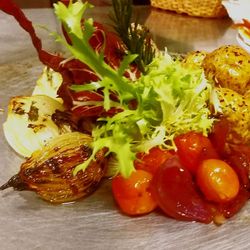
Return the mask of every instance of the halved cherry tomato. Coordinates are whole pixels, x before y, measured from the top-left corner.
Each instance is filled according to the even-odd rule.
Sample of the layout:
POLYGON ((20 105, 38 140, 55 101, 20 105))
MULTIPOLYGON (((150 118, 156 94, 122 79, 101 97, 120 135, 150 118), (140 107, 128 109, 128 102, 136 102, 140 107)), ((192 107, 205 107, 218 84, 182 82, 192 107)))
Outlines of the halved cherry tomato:
POLYGON ((112 189, 114 197, 119 206, 124 213, 130 215, 139 215, 146 214, 154 210, 157 205, 155 201, 152 196, 150 188, 153 175, 143 170, 137 170, 132 172, 131 176, 127 179, 121 176, 116 176, 112 181, 112 189))
POLYGON ((235 171, 225 162, 221 160, 215 159, 209 159, 203 161, 200 165, 197 171, 196 176, 198 185, 205 196, 208 200, 220 203, 228 202, 236 197, 239 191, 240 186, 238 177, 235 171))
POLYGON ((176 219, 180 220, 191 221, 197 221, 205 223, 209 223, 213 220, 212 212, 210 209, 210 207, 200 194, 198 191, 198 189, 192 179, 190 172, 181 164, 178 155, 172 157, 163 164, 157 171, 153 178, 152 187, 153 196, 161 209, 169 216, 176 219))
POLYGON ((168 159, 172 156, 173 156, 173 152, 172 152, 168 150, 164 150, 158 147, 155 147, 151 149, 150 148, 149 153, 138 153, 137 155, 137 159, 134 163, 136 169, 141 169, 151 173, 154 175, 158 168, 168 159))
POLYGON ((193 173, 195 173, 201 161, 205 159, 214 158, 218 158, 218 155, 212 144, 208 138, 199 133, 191 131, 185 134, 180 135, 175 138, 175 142, 177 149, 177 154, 179 155, 181 163, 193 173))

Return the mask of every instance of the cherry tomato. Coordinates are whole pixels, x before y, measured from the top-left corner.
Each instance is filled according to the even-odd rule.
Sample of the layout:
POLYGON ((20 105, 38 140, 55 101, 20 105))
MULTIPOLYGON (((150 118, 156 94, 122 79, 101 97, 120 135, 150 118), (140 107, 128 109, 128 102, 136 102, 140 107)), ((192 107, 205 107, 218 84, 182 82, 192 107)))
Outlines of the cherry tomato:
POLYGON ((169 216, 179 220, 192 221, 197 221, 205 223, 210 223, 213 218, 212 213, 209 206, 199 193, 198 189, 192 179, 190 172, 181 164, 179 159, 177 155, 172 157, 163 164, 157 171, 153 178, 152 187, 153 196, 161 209, 169 216))
POLYGON ((114 197, 119 206, 124 213, 130 215, 140 215, 148 213, 154 210, 157 205, 155 201, 152 196, 150 189, 152 178, 152 174, 147 172, 143 170, 137 170, 132 172, 131 176, 127 179, 121 176, 115 177, 112 181, 112 189, 114 197))
POLYGON ((181 163, 193 173, 195 173, 201 161, 205 159, 214 158, 218 158, 218 154, 217 153, 213 147, 212 144, 208 138, 199 133, 191 131, 185 134, 180 135, 175 138, 175 143, 177 148, 177 152, 180 158, 181 163))
POLYGON ((196 176, 198 185, 205 196, 208 200, 220 203, 228 202, 229 201, 236 197, 239 191, 239 180, 237 175, 235 171, 225 162, 221 160, 215 159, 209 159, 203 161, 198 168, 196 176))
POLYGON ((159 147, 155 147, 151 149, 150 150, 148 154, 144 153, 141 153, 137 154, 137 159, 134 164, 136 169, 141 169, 151 173, 154 175, 158 168, 168 159, 172 156, 173 156, 173 152, 166 150, 160 149, 159 147))

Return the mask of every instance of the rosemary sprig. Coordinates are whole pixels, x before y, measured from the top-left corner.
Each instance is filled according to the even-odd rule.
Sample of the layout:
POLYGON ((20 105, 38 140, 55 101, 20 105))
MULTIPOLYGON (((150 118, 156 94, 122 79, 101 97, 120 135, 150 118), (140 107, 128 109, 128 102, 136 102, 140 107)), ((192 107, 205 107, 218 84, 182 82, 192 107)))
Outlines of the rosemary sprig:
POLYGON ((133 14, 132 0, 112 0, 113 12, 110 17, 113 22, 113 26, 118 35, 120 36, 128 51, 133 54, 137 54, 139 56, 134 60, 141 72, 145 73, 145 66, 149 64, 153 59, 155 55, 155 48, 152 43, 151 35, 149 31, 145 26, 138 24, 138 22, 132 23, 132 12, 133 14))

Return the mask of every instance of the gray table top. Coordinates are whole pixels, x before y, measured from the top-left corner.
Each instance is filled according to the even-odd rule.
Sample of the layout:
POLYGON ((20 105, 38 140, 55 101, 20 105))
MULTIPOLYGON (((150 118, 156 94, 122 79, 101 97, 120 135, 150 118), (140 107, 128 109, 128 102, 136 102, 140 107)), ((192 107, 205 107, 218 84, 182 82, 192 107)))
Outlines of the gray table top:
MULTIPOLYGON (((54 206, 39 199, 35 194, 27 192, 16 192, 9 190, 0 193, 0 249, 8 250, 17 249, 61 249, 154 249, 224 249, 250 249, 249 235, 250 231, 250 215, 248 211, 250 207, 246 206, 239 214, 222 226, 218 227, 214 225, 205 225, 198 223, 188 223, 172 220, 158 213, 152 213, 146 216, 132 218, 124 216, 117 210, 112 197, 109 183, 104 183, 100 189, 93 195, 84 200, 70 204, 54 206)), ((149 27, 158 46, 163 49, 166 45, 171 52, 183 53, 196 49, 212 50, 222 44, 236 43, 234 30, 230 26, 232 22, 228 19, 209 19, 193 18, 153 9, 148 6, 136 9, 141 13, 141 20, 149 27)), ((1 84, 0 99, 0 108, 5 110, 0 116, 0 122, 3 123, 6 117, 6 108, 10 97, 17 95, 30 95, 34 85, 43 68, 36 55, 28 36, 16 23, 12 18, 0 12, 0 80, 1 84)), ((0 183, 4 182, 19 169, 20 163, 24 161, 14 153, 6 143, 1 126, 0 135, 1 158, 0 163, 0 183)), ((44 24, 52 30, 59 29, 51 9, 29 9, 24 11, 35 24, 44 24)), ((46 49, 54 51, 59 49, 45 31, 36 27, 46 49)), ((89 14, 94 16, 97 21, 107 22, 108 7, 97 7, 89 14)))

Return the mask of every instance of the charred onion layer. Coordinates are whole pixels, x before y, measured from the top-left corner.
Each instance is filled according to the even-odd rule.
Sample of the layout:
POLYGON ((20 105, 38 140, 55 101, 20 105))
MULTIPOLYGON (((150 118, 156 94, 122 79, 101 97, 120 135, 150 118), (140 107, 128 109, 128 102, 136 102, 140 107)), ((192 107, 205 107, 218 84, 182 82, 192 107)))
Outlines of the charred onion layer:
POLYGON ((8 182, 0 187, 1 190, 12 187, 16 190, 25 190, 34 191, 43 199, 52 203, 61 203, 73 201, 88 195, 96 190, 106 170, 106 166, 105 151, 103 150, 98 152, 96 156, 96 160, 91 162, 85 171, 80 171, 75 175, 73 175, 73 169, 79 164, 85 161, 90 155, 92 151, 90 145, 92 141, 90 136, 76 132, 75 132, 62 135, 51 141, 43 148, 34 152, 31 157, 26 160, 21 166, 19 173, 11 178, 8 182))

